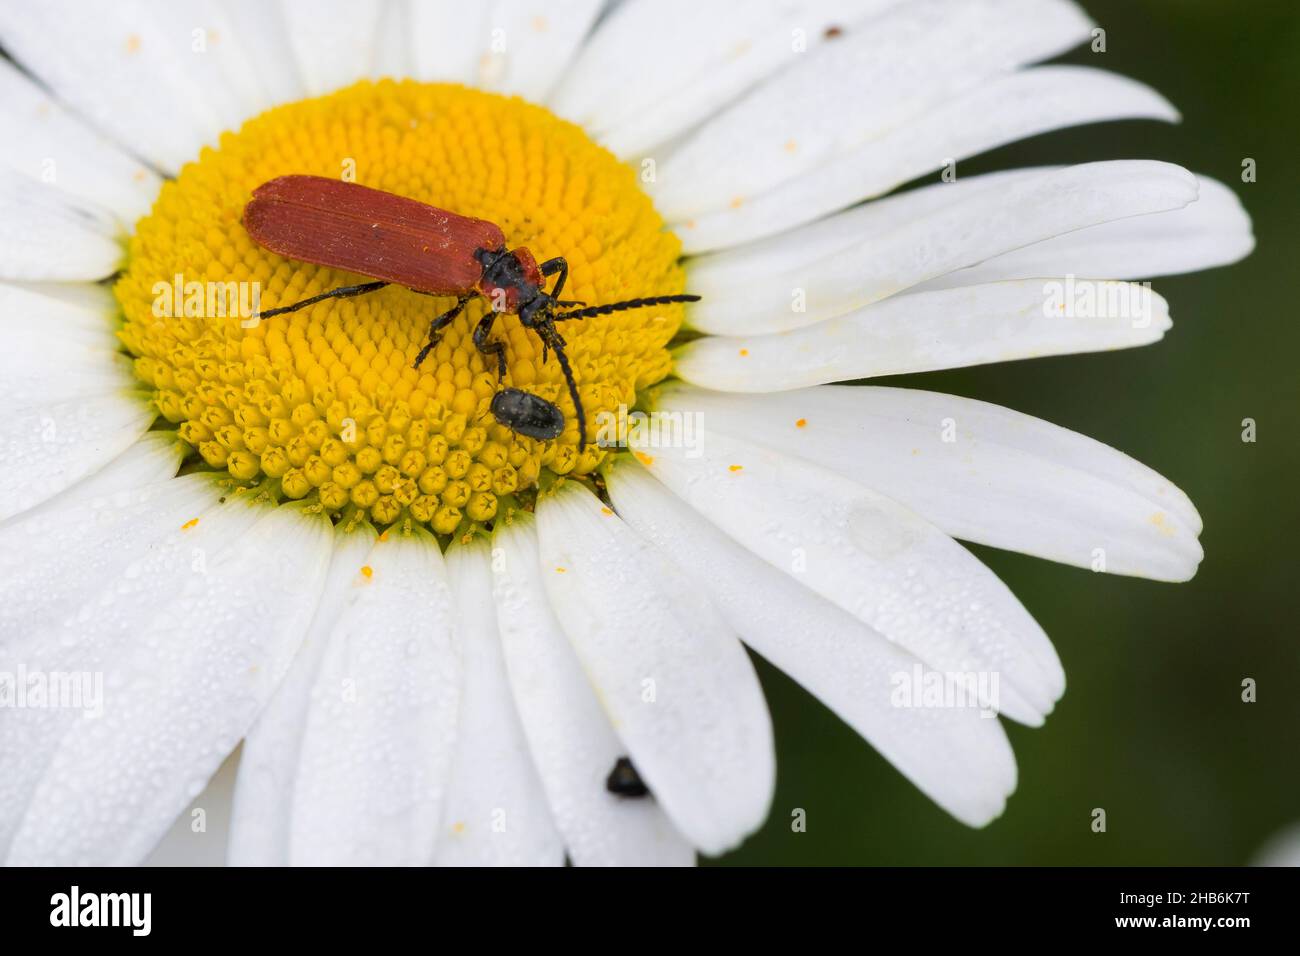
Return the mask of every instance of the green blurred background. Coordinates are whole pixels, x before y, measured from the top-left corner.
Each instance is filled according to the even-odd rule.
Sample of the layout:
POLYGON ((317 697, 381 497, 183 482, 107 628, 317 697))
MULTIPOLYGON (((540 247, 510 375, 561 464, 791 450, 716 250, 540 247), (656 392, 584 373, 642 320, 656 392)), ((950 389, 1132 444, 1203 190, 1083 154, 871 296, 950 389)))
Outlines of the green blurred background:
POLYGON ((1097 574, 986 548, 973 548, 1022 600, 1053 639, 1067 671, 1068 691, 1042 729, 1006 724, 1019 764, 1019 784, 1002 818, 981 831, 967 828, 945 815, 826 709, 779 671, 757 662, 773 713, 778 753, 778 788, 768 824, 722 864, 933 864, 1232 865, 1246 863, 1269 836, 1300 819, 1300 555, 1297 477, 1300 472, 1300 325, 1293 282, 1300 260, 1300 3, 1295 0, 1082 0, 1107 35, 1107 53, 1076 50, 1061 61, 1102 67, 1145 81, 1163 92, 1184 114, 1183 124, 1115 123, 1051 134, 960 163, 959 177, 1016 166, 1133 158, 1169 160, 1230 184, 1254 218, 1258 249, 1241 265, 1153 283, 1169 301, 1174 327, 1159 345, 879 381, 979 398, 1035 415, 1106 442, 1163 473, 1190 494, 1204 520, 1205 561, 1192 583, 1173 585, 1097 574), (1258 702, 1241 702, 1241 681, 1248 676, 1258 681, 1258 702), (1107 809, 1107 833, 1091 832, 1093 807, 1107 809), (1241 162, 1257 159, 1258 182, 1241 183, 1241 162), (1257 421, 1257 443, 1241 442, 1242 418, 1257 421), (807 832, 791 833, 790 812, 807 810, 807 832))

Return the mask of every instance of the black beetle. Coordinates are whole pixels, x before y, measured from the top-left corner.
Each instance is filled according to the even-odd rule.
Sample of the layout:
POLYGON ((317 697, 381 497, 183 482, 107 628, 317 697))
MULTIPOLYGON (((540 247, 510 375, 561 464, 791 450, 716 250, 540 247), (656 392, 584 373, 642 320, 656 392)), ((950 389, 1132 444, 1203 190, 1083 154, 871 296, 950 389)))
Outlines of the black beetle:
POLYGON ((506 387, 495 393, 490 404, 490 410, 498 422, 525 436, 540 440, 550 440, 559 436, 564 428, 564 417, 556 405, 536 395, 516 388, 506 387))
POLYGON ((643 781, 628 757, 619 757, 606 780, 606 788, 610 793, 626 797, 643 797, 649 794, 649 789, 643 781))

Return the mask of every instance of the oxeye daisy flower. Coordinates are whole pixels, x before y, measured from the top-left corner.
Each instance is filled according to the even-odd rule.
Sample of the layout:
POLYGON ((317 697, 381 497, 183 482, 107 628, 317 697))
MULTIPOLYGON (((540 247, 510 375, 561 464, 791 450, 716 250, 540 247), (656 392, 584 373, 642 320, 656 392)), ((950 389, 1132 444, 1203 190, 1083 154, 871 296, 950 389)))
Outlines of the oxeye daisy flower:
POLYGON ((138 863, 239 747, 227 859, 236 864, 673 864, 732 849, 767 818, 776 773, 771 723, 746 645, 805 686, 955 819, 980 827, 1001 814, 1017 768, 1000 719, 1040 726, 1066 688, 1060 660, 1030 612, 959 540, 1111 573, 1182 582, 1202 558, 1198 512, 1177 486, 1118 451, 1043 421, 986 403, 913 389, 834 384, 885 375, 1152 344, 1171 326, 1166 302, 1138 280, 1232 263, 1252 249, 1251 222, 1226 187, 1169 163, 1126 160, 953 178, 954 162, 1050 129, 1117 119, 1177 120, 1175 109, 1145 85, 1093 68, 1039 65, 1093 36, 1086 13, 1068 0, 871 0, 701 5, 697 0, 94 4, 67 1, 0 7, 0 142, 9 173, 0 183, 0 400, 0 674, 0 858, 15 864, 138 863), (472 300, 416 369, 431 319, 453 303, 396 286, 263 319, 260 314, 366 278, 280 256, 252 240, 241 217, 255 188, 286 174, 339 178, 499 225, 510 246, 568 259, 567 298, 591 304, 692 292, 701 302, 584 317, 561 328, 588 425, 583 435, 558 361, 513 313, 495 318, 507 373, 473 339, 492 302, 472 300), (550 441, 521 436, 492 414, 492 399, 505 384, 558 406, 565 428, 550 441))

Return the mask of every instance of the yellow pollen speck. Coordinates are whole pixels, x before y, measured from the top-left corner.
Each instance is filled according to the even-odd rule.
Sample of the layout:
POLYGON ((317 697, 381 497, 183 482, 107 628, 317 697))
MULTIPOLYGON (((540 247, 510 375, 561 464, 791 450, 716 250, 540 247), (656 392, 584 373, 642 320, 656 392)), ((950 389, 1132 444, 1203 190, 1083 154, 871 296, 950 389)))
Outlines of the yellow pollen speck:
POLYGON ((471 334, 489 305, 476 297, 417 371, 410 367, 433 317, 454 303, 393 286, 365 296, 330 301, 260 322, 247 316, 362 280, 359 276, 282 258, 253 243, 240 221, 255 187, 283 174, 342 175, 345 156, 360 183, 500 225, 511 247, 526 246, 538 260, 564 255, 571 271, 563 296, 592 304, 684 291, 678 243, 641 191, 635 170, 589 140, 582 130, 527 102, 446 84, 368 80, 330 95, 277 107, 227 134, 163 186, 152 211, 135 225, 126 271, 114 289, 125 316, 119 335, 159 411, 191 449, 193 464, 227 474, 243 487, 267 485, 276 497, 319 503, 330 515, 356 514, 382 528, 406 520, 449 536, 490 525, 503 498, 511 507, 528 506, 543 471, 576 476, 593 473, 608 453, 592 442, 599 413, 636 404, 638 393, 669 375, 672 361, 666 347, 681 323, 681 306, 628 311, 564 324, 562 330, 590 426, 582 455, 572 402, 553 354, 543 365, 539 340, 512 315, 498 317, 492 337, 506 345, 507 383, 558 404, 567 428, 555 441, 537 442, 498 424, 488 407, 498 386, 495 365, 475 348, 471 334))
POLYGON ((371 579, 373 576, 373 568, 368 565, 361 567, 360 571, 361 575, 367 579, 371 579))
POLYGON ((807 420, 803 418, 799 418, 795 423, 796 427, 801 429, 807 426, 807 420))
POLYGON ((749 349, 741 348, 738 353, 740 357, 747 357, 749 354, 749 349))
POLYGON ((141 48, 141 39, 139 35, 132 33, 126 38, 125 47, 128 54, 137 54, 141 48))
POLYGON ((743 470, 743 466, 738 464, 733 464, 728 467, 729 472, 735 473, 743 470))
POLYGON ((784 145, 785 151, 792 154, 797 151, 797 142, 793 139, 789 139, 784 145))
POLYGON ((611 516, 615 513, 607 507, 602 507, 601 511, 603 515, 607 516, 611 516))
POLYGON ((466 826, 464 822, 456 822, 451 828, 453 832, 459 835, 464 833, 466 826))
POLYGON ((1150 523, 1154 525, 1160 533, 1166 536, 1174 536, 1176 529, 1168 520, 1167 515, 1163 512, 1156 512, 1149 519, 1150 523))
POLYGON ((534 31, 540 33, 547 31, 549 27, 547 19, 543 16, 535 16, 531 21, 531 26, 534 31))
POLYGON ((729 204, 732 209, 739 209, 744 205, 745 201, 744 197, 738 196, 731 199, 729 204))
POLYGON ((181 530, 188 530, 198 525, 200 519, 196 517, 188 521, 181 526, 181 530))
POLYGON ((649 467, 653 465, 654 461, 654 457, 639 451, 635 451, 634 455, 644 466, 649 467))
POLYGON ((567 572, 567 569, 564 567, 556 567, 555 570, 556 573, 562 574, 567 572))

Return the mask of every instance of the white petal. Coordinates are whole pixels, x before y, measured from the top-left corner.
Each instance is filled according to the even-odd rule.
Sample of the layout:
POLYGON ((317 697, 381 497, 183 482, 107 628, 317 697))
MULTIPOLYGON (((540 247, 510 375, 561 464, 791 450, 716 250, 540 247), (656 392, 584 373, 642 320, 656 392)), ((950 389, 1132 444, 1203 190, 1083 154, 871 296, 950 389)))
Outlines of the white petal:
MULTIPOLYGON (((281 68, 255 59, 266 52, 266 43, 286 40, 273 2, 263 2, 259 11, 247 3, 228 4, 222 0, 174 0, 166 4, 146 4, 140 15, 168 46, 169 72, 154 76, 154 82, 176 83, 194 92, 197 105, 209 111, 216 122, 204 143, 215 146, 221 131, 238 129, 244 120, 277 104, 276 91, 285 91, 285 87, 267 88, 262 76, 277 74, 281 68)), ((282 45, 272 55, 281 61, 291 60, 282 45)))
POLYGON ((691 577, 708 583, 710 596, 745 642, 808 689, 857 731, 930 797, 964 823, 980 827, 998 816, 1016 783, 1016 764, 1001 724, 977 707, 906 707, 895 704, 894 689, 922 666, 918 659, 896 647, 845 612, 807 590, 794 577, 768 565, 696 515, 640 467, 624 458, 606 473, 610 493, 620 516, 655 544, 691 577))
POLYGON ((1051 356, 1135 347, 1157 342, 1171 325, 1166 301, 1147 287, 1131 283, 1059 279, 1030 279, 895 296, 843 316, 778 334, 746 336, 710 336, 691 341, 674 352, 674 371, 683 379, 712 389, 737 392, 772 392, 826 383, 1051 356))
POLYGON ((696 448, 684 448, 676 438, 641 459, 656 478, 742 545, 779 569, 800 558, 806 586, 833 602, 937 670, 947 673, 999 673, 1001 712, 1023 723, 1038 724, 1064 690, 1064 675, 1052 645, 1018 600, 983 564, 945 534, 898 503, 830 471, 707 428, 696 448))
POLYGON ((74 0, 53 0, 37 5, 0 5, 0 41, 9 53, 95 126, 109 133, 121 144, 172 174, 196 155, 201 144, 214 143, 228 120, 231 99, 221 72, 201 65, 191 47, 191 33, 171 15, 160 15, 156 6, 137 0, 88 5, 74 0))
POLYGON ((494 594, 506 668, 524 731, 557 826, 575 866, 649 865, 691 865, 695 850, 679 835, 653 798, 627 798, 609 794, 604 783, 618 758, 627 755, 551 609, 544 592, 534 519, 526 514, 509 523, 499 523, 493 537, 494 594))
POLYGON ((129 387, 134 380, 130 359, 120 353, 114 330, 114 307, 86 307, 34 291, 29 287, 0 282, 0 341, 6 343, 0 353, 0 395, 9 409, 52 403, 129 387))
POLYGON ((297 62, 304 87, 308 95, 315 96, 331 92, 369 75, 377 41, 381 7, 379 0, 283 0, 283 13, 292 53, 297 62))
POLYGON ((980 401, 914 389, 867 387, 825 387, 772 395, 739 397, 683 386, 664 389, 657 408, 698 413, 711 429, 794 454, 857 481, 893 499, 955 537, 1088 568, 1174 581, 1192 578, 1203 554, 1197 538, 1203 524, 1188 496, 1162 476, 1113 448, 1039 419, 980 401))
POLYGON ((233 807, 228 862, 235 866, 284 866, 290 863, 293 798, 302 746, 312 704, 312 694, 333 629, 360 584, 357 573, 367 562, 376 537, 369 525, 348 531, 341 525, 336 529, 330 565, 316 612, 289 672, 243 743, 233 807))
MULTIPOLYGON (((234 537, 257 517, 251 508, 218 509, 219 490, 207 475, 163 480, 156 470, 165 463, 174 471, 177 459, 147 438, 101 472, 36 509, 3 524, 0 545, 22 561, 23 573, 0 577, 0 636, 0 668, 12 673, 19 666, 48 674, 103 675, 99 694, 83 710, 102 710, 105 689, 122 687, 121 674, 129 674, 129 656, 138 619, 152 615, 156 595, 181 589, 192 569, 205 562, 213 515, 217 510, 217 536, 234 537)), ((4 854, 59 743, 83 712, 69 708, 0 709, 0 819, 0 858, 4 854)))
POLYGON ((675 225, 693 251, 727 247, 771 235, 833 213, 863 199, 878 196, 934 170, 1001 145, 1058 129, 1110 120, 1133 119, 1178 120, 1178 114, 1164 98, 1143 84, 1098 69, 1053 65, 997 77, 869 141, 840 153, 832 160, 757 195, 690 218, 689 223, 675 225))
POLYGON ((410 51, 412 30, 410 5, 402 0, 389 0, 382 5, 380 10, 370 74, 372 79, 394 78, 399 80, 412 75, 410 51))
POLYGON ((1182 209, 1104 223, 1021 248, 927 282, 920 288, 935 289, 995 281, 1053 275, 1116 279, 1141 279, 1192 272, 1233 263, 1248 255, 1255 246, 1250 217, 1232 190, 1213 179, 1198 175, 1199 199, 1182 209))
POLYGON ((142 859, 244 735, 282 677, 316 606, 328 561, 328 520, 291 507, 263 508, 235 500, 210 516, 194 539, 203 553, 165 603, 135 608, 127 652, 106 677, 103 715, 95 719, 74 719, 53 754, 9 849, 10 864, 125 865, 142 859), (221 518, 238 512, 258 514, 250 528, 238 519, 228 525, 221 518))
POLYGON ((564 860, 563 844, 553 822, 542 785, 532 761, 508 683, 494 611, 489 550, 485 542, 453 545, 446 557, 464 663, 464 675, 455 756, 434 863, 438 865, 515 865, 530 866, 561 865, 564 860))
POLYGON ((90 596, 116 578, 157 539, 179 528, 212 504, 218 496, 209 480, 197 476, 175 481, 172 477, 180 461, 180 446, 173 433, 150 433, 94 474, 34 508, 0 524, 0 553, 10 557, 22 571, 0 576, 0 646, 12 648, 20 638, 40 646, 41 635, 56 627, 90 596))
POLYGON ((542 573, 552 607, 638 771, 675 825, 703 852, 716 855, 732 847, 764 821, 771 799, 775 772, 770 720, 755 673, 740 644, 696 586, 580 485, 571 482, 539 503, 537 511, 542 573))
POLYGON ((112 211, 123 225, 129 225, 150 209, 160 187, 159 177, 152 170, 85 125, 7 61, 0 61, 0 144, 0 160, 27 178, 48 183, 67 193, 112 211))
POLYGON ((797 244, 783 235, 754 242, 738 248, 693 258, 690 262, 697 267, 706 267, 707 274, 716 279, 736 280, 790 268, 792 262, 809 263, 829 257, 861 242, 865 236, 887 234, 931 214, 986 194, 991 195, 1027 184, 1069 167, 1029 167, 959 178, 952 182, 923 186, 866 203, 793 231, 797 244))
MULTIPOLYGON (((704 125, 660 166, 653 189, 657 207, 669 222, 684 222, 703 213, 752 198, 796 177, 805 176, 987 79, 1037 60, 1049 58, 1088 38, 1089 23, 1074 4, 1055 0, 921 0, 897 7, 867 25, 803 57, 797 65, 756 88, 704 125), (737 149, 743 150, 744 162, 734 162, 737 149)), ((687 251, 701 250, 688 230, 682 237, 687 251)))
POLYGON ((414 78, 424 81, 442 81, 472 84, 487 43, 490 3, 459 3, 451 0, 412 3, 410 37, 414 78))
POLYGON ((688 310, 688 323, 697 330, 720 334, 774 332, 809 325, 875 302, 932 278, 1045 239, 1111 220, 1180 208, 1197 199, 1196 179, 1180 167, 1152 161, 1118 161, 1095 163, 981 182, 956 193, 957 184, 942 183, 880 203, 884 229, 874 228, 872 204, 748 248, 696 259, 688 267, 688 288, 705 299, 688 310), (914 204, 917 215, 909 217, 906 210, 914 204))
POLYGON ((19 408, 0 421, 0 520, 39 504, 93 472, 125 451, 148 429, 156 413, 142 396, 119 389, 65 401, 19 408))
POLYGON ((489 45, 478 64, 477 79, 479 85, 503 93, 521 95, 534 102, 545 102, 556 82, 564 74, 602 7, 602 0, 568 0, 564 3, 546 2, 539 0, 497 0, 493 3, 488 39, 497 41, 498 50, 489 45))
POLYGON ((290 41, 283 11, 283 4, 264 0, 221 0, 220 8, 230 18, 236 41, 234 45, 243 53, 265 96, 269 105, 291 102, 306 95, 294 57, 288 54, 290 41))
POLYGON ((97 280, 113 274, 123 261, 124 251, 118 240, 119 224, 110 212, 88 200, 63 193, 49 185, 20 174, 0 178, 0 280, 97 280))
POLYGON ((551 108, 594 132, 605 146, 624 158, 658 145, 709 117, 763 77, 798 62, 824 41, 824 31, 834 25, 849 29, 896 4, 898 0, 822 0, 749 5, 741 17, 725 4, 702 4, 684 0, 626 3, 602 21, 556 92, 551 108))
POLYGON ((469 4, 447 0, 413 4, 410 38, 417 79, 458 82, 507 94, 518 94, 534 102, 544 102, 581 44, 602 6, 599 0, 568 0, 561 4, 524 0, 498 0, 469 4))
POLYGON ((373 573, 368 579, 359 566, 352 569, 346 604, 333 623, 312 685, 290 815, 289 863, 297 865, 427 865, 434 851, 455 741, 460 662, 442 556, 432 535, 418 531, 376 542, 367 563, 373 573))

